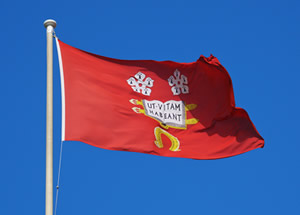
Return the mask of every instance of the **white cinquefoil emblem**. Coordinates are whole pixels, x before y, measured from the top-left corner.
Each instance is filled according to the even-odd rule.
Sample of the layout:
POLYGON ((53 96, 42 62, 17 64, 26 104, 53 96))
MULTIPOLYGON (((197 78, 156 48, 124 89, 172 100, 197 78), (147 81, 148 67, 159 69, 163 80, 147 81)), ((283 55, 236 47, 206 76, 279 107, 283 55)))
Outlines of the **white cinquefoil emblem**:
POLYGON ((151 89, 150 89, 153 85, 154 80, 153 80, 149 77, 148 76, 145 80, 146 75, 141 72, 138 72, 134 77, 130 77, 127 81, 130 86, 131 86, 134 91, 138 93, 142 93, 144 95, 150 96, 151 92, 151 89))
POLYGON ((180 71, 176 69, 174 72, 174 76, 172 75, 169 77, 168 82, 171 87, 172 87, 171 90, 173 93, 173 95, 180 95, 181 93, 186 94, 190 93, 189 92, 189 87, 187 86, 188 82, 187 77, 183 75, 180 75, 180 71))

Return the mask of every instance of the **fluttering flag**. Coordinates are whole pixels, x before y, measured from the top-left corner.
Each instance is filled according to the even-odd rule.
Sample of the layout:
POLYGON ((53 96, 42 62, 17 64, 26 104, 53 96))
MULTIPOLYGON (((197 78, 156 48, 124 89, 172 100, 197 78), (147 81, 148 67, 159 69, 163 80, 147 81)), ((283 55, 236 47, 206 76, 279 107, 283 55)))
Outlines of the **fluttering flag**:
POLYGON ((57 44, 60 63, 62 89, 63 111, 62 140, 67 141, 80 141, 103 149, 138 152, 170 157, 180 157, 198 159, 215 159, 233 156, 264 146, 264 141, 257 131, 245 110, 235 107, 235 103, 231 79, 226 70, 214 56, 206 57, 202 56, 194 63, 180 63, 169 61, 139 60, 118 60, 89 53, 70 46, 57 39, 57 44))

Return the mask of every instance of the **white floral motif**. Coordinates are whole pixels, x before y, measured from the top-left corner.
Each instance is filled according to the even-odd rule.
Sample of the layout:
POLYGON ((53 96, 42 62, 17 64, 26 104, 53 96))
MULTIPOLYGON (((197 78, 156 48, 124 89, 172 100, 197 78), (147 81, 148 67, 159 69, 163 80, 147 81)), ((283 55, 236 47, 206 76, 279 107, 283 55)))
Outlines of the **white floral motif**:
POLYGON ((168 82, 171 87, 172 87, 171 90, 173 93, 173 95, 180 95, 181 93, 186 94, 190 93, 189 92, 189 87, 187 86, 188 82, 187 77, 183 75, 180 76, 180 72, 177 68, 174 72, 174 76, 172 75, 169 77, 168 82))
POLYGON ((146 75, 141 72, 138 72, 134 77, 130 77, 127 81, 128 83, 132 88, 135 92, 141 93, 144 95, 150 96, 151 92, 151 89, 150 89, 153 85, 154 80, 153 80, 149 77, 148 76, 145 80, 146 75))

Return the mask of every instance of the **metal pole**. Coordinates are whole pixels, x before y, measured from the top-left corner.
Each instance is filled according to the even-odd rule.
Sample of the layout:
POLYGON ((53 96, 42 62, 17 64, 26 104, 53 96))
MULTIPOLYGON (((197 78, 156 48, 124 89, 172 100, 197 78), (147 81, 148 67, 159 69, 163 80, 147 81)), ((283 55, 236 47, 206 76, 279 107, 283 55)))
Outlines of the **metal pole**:
POLYGON ((53 33, 57 23, 53 20, 49 19, 44 22, 47 34, 47 93, 46 116, 46 182, 45 203, 45 215, 53 215, 53 33))

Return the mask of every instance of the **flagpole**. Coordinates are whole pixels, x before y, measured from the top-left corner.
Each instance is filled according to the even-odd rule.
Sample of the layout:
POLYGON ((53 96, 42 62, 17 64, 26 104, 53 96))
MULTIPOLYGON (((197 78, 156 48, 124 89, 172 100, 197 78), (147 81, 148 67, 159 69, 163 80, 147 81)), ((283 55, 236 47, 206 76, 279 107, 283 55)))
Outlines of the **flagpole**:
POLYGON ((47 93, 46 116, 46 174, 45 209, 45 215, 53 215, 53 33, 57 23, 53 20, 49 19, 43 23, 46 29, 47 39, 47 93))

